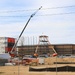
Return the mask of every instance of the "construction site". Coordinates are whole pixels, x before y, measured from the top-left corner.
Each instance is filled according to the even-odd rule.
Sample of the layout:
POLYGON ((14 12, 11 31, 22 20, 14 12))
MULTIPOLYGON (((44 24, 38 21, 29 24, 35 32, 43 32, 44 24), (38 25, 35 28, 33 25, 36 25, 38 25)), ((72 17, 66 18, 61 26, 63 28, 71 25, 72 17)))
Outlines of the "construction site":
MULTIPOLYGON (((32 45, 27 45, 17 46, 18 52, 20 56, 27 55, 33 55, 35 51, 36 50, 39 55, 44 54, 50 54, 50 56, 55 52, 57 52, 58 55, 75 55, 75 44, 51 44, 49 40, 49 37, 45 35, 41 35, 40 37, 39 35, 38 43, 36 44, 35 45, 33 40, 32 45), (55 51, 54 52, 54 50, 55 50, 55 51)), ((35 39, 35 41, 36 41, 36 40, 35 39)))
POLYGON ((39 35, 38 43, 36 44, 35 45, 33 40, 32 45, 28 44, 30 45, 24 45, 22 44, 21 46, 17 46, 15 50, 13 51, 15 52, 11 54, 10 55, 11 50, 13 47, 14 44, 11 45, 11 43, 14 43, 15 42, 14 38, 12 42, 12 38, 7 38, 6 37, 6 41, 8 39, 7 46, 4 45, 5 48, 6 46, 5 50, 3 49, 2 53, 3 51, 3 55, 5 51, 5 55, 6 53, 10 53, 8 54, 12 57, 11 58, 7 60, 8 59, 5 59, 1 58, 0 61, 0 74, 3 75, 10 75, 11 72, 11 75, 17 75, 15 74, 22 75, 20 74, 32 75, 30 74, 34 75, 33 74, 35 75, 37 73, 37 75, 39 74, 40 75, 46 75, 47 71, 48 73, 48 75, 50 74, 55 75, 56 75, 56 71, 58 74, 59 75, 61 74, 59 73, 63 73, 60 75, 68 74, 68 72, 72 73, 68 75, 74 75, 75 71, 75 45, 73 44, 51 44, 48 38, 49 38, 49 37, 45 35, 41 35, 40 37, 39 35), (9 69, 9 73, 6 69, 7 66, 9 69), (10 44, 8 47, 9 41, 10 43, 10 44), (17 52, 16 55, 14 53, 17 52), (37 72, 41 72, 42 73, 39 73, 37 72), (29 56, 34 56, 32 57, 29 56), (66 70, 66 74, 65 72, 66 70), (11 46, 11 49, 10 48, 11 46))
POLYGON ((25 39, 26 44, 22 44, 24 43, 24 39, 23 41, 22 39, 20 45, 17 45, 23 33, 32 17, 42 8, 42 5, 39 9, 32 14, 25 25, 18 38, 17 37, 17 41, 15 38, 9 37, 1 37, 0 40, 0 75, 67 75, 65 74, 71 75, 75 75, 75 44, 51 44, 50 40, 49 42, 49 37, 46 35, 40 35, 38 39, 39 40, 36 40, 33 36, 32 40, 31 38, 27 38, 28 40, 25 39), (9 55, 9 57, 5 58, 7 57, 4 55, 9 55), (35 41, 39 41, 37 42, 39 43, 35 42, 35 41))

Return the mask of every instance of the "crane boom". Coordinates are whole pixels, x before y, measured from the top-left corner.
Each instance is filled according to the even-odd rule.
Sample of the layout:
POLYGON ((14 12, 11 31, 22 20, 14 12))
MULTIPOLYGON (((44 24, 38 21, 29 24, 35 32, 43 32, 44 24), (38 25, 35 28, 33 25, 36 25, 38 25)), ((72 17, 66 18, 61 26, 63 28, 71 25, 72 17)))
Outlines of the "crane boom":
POLYGON ((12 53, 17 44, 19 40, 27 26, 32 17, 34 17, 34 16, 42 7, 42 6, 32 14, 31 15, 28 20, 20 34, 18 38, 11 51, 12 53))

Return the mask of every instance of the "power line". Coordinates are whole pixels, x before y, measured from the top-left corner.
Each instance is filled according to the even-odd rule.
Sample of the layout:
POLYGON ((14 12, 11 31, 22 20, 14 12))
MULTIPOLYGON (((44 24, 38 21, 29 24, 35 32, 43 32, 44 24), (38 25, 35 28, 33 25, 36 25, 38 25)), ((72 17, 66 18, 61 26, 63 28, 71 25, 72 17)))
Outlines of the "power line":
POLYGON ((41 9, 43 10, 51 9, 55 9, 66 8, 70 8, 75 7, 75 5, 71 5, 73 6, 66 6, 58 7, 46 8, 41 9))
POLYGON ((59 15, 66 15, 71 14, 75 14, 75 12, 70 12, 66 13, 60 13, 54 14, 50 14, 38 15, 39 16, 48 16, 59 15))
MULTIPOLYGON (((19 12, 31 11, 38 10, 36 9, 29 9, 27 10, 17 10, 5 11, 0 11, 0 13, 13 13, 16 12, 14 13, 19 12)), ((54 9, 58 9, 67 8, 71 8, 75 7, 75 5, 71 5, 73 6, 68 6, 56 7, 47 8, 43 8, 40 10, 45 10, 54 9)))
MULTIPOLYGON (((75 12, 68 12, 66 13, 59 13, 49 14, 37 15, 36 14, 37 18, 39 16, 48 16, 59 15, 66 15, 71 14, 75 14, 75 12)), ((27 15, 25 16, 0 16, 2 19, 2 17, 4 18, 7 17, 5 18, 10 17, 22 17, 20 18, 25 17, 27 17, 31 15, 27 15)))

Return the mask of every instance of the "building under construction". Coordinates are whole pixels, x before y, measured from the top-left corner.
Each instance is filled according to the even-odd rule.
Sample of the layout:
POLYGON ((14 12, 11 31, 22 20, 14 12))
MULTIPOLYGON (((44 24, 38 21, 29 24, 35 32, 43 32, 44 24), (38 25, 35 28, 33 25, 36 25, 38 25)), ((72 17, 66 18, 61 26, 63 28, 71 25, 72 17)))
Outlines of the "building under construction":
MULTIPOLYGON (((58 53, 58 55, 72 54, 75 55, 75 45, 74 44, 53 44, 53 45, 51 45, 51 46, 53 46, 56 51, 58 53)), ((34 54, 35 51, 36 50, 37 45, 29 45, 29 46, 18 46, 19 55, 23 56, 22 55, 31 55, 34 54)), ((38 51, 37 52, 38 52, 38 54, 47 54, 50 53, 50 54, 53 54, 53 50, 51 48, 48 47, 48 45, 39 45, 38 51)), ((50 45, 49 46, 50 46, 50 45)))
MULTIPOLYGON (((25 41, 21 40, 23 41, 21 44, 23 45, 18 46, 17 45, 18 53, 20 56, 29 55, 33 55, 35 53, 39 54, 37 55, 47 54, 52 55, 53 53, 57 53, 59 55, 71 54, 75 55, 75 44, 51 44, 48 39, 48 36, 44 35, 40 36, 39 36, 38 42, 36 42, 37 39, 33 37, 34 38, 29 37, 31 38, 27 37, 29 38, 25 38, 25 41), (24 41, 26 44, 24 46, 23 43, 24 41), (32 44, 29 43, 30 41, 31 43, 32 44)), ((3 53, 9 53, 7 52, 11 51, 12 48, 15 42, 15 39, 13 38, 0 37, 0 51, 1 55, 3 53)))
POLYGON ((33 55, 36 51, 39 55, 44 54, 48 54, 52 55, 53 53, 57 53, 58 55, 62 55, 71 54, 75 55, 75 44, 51 44, 48 39, 48 36, 42 35, 44 36, 39 36, 39 40, 37 45, 32 44, 34 45, 24 45, 16 47, 18 48, 18 53, 20 56, 29 55, 33 55))

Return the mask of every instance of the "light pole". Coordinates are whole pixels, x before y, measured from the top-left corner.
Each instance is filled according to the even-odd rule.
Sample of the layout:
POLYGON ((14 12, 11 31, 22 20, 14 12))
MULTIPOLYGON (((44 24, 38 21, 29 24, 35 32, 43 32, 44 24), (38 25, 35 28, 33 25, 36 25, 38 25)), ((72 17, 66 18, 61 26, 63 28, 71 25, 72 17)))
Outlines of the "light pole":
POLYGON ((56 75, 57 75, 57 55, 56 57, 56 75))
POLYGON ((20 71, 19 60, 19 56, 18 58, 18 75, 19 75, 20 71))
POLYGON ((56 75, 57 75, 57 53, 55 53, 54 52, 53 57, 56 57, 56 75))

